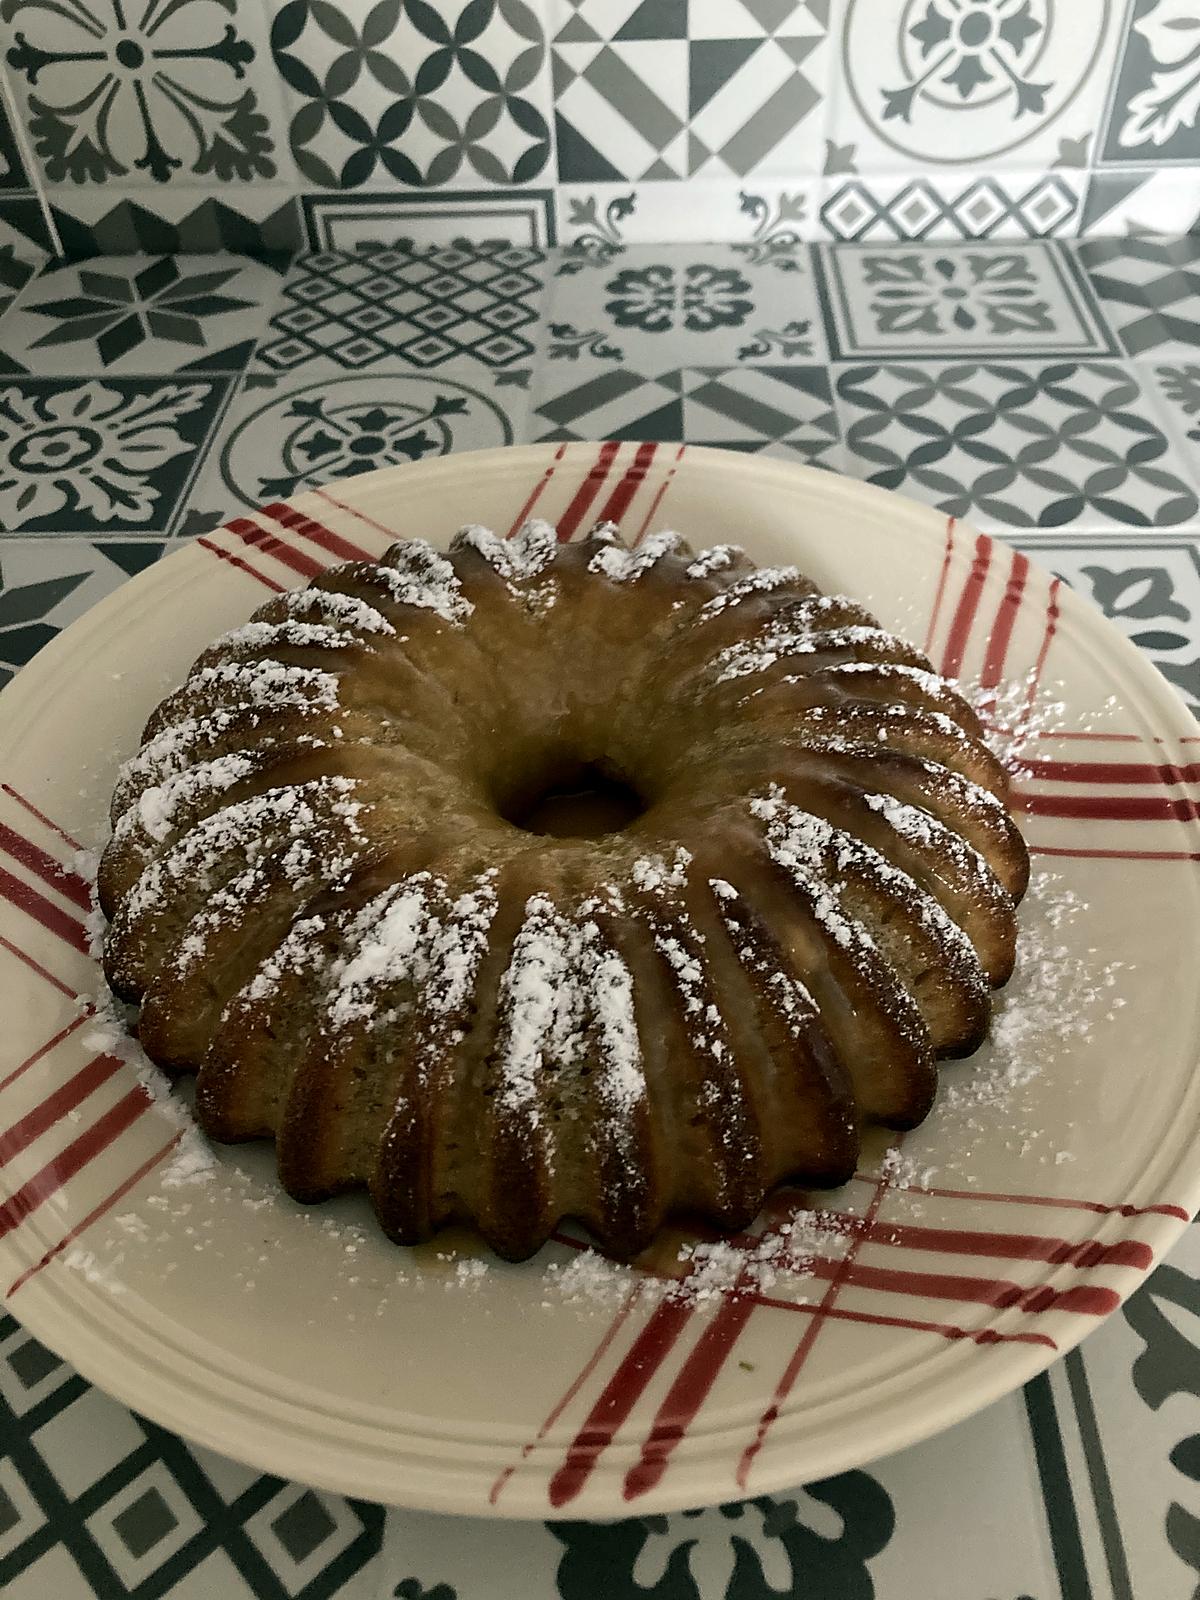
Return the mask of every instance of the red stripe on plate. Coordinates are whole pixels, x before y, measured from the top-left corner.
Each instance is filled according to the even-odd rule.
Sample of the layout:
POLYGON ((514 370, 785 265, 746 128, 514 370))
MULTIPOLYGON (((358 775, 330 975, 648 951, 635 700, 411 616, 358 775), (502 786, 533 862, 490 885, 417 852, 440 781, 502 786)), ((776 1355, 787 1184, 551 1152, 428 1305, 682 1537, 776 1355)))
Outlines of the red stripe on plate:
POLYGON ((5 1294, 5 1299, 9 1298, 69 1245, 81 1236, 83 1232, 133 1189, 137 1183, 158 1165, 183 1138, 182 1130, 138 1167, 131 1175, 92 1210, 36 1262, 26 1269, 9 1287, 5 1294))
POLYGON ((40 822, 77 850, 83 849, 82 844, 41 811, 30 801, 5 781, 0 786, 0 790, 20 805, 40 822))
POLYGON ((993 549, 993 542, 984 534, 976 537, 975 555, 963 587, 945 644, 941 669, 942 676, 955 677, 960 670, 968 641, 976 616, 993 549))
POLYGON ((926 655, 930 652, 943 601, 951 563, 956 533, 957 518, 950 515, 947 519, 945 544, 942 564, 925 642, 926 655))
POLYGON ((1029 571, 1029 561, 1021 552, 1013 551, 1008 582, 999 604, 988 642, 980 678, 981 687, 989 690, 997 687, 1003 675, 1005 661, 1015 623, 1020 610, 1029 571))
POLYGON ((627 1472, 623 1486, 623 1498, 629 1502, 655 1487, 666 1471, 671 1454, 684 1437, 729 1358, 737 1340, 755 1310, 755 1302, 745 1294, 734 1292, 727 1296, 687 1356, 660 1405, 641 1448, 638 1462, 627 1472))
POLYGON ((1067 1263, 1086 1268, 1104 1265, 1125 1266, 1147 1271, 1153 1260, 1150 1246, 1141 1240, 1124 1239, 1105 1244, 1096 1240, 1071 1241, 1038 1235, 941 1228, 916 1224, 877 1223, 867 1233, 871 1243, 900 1246, 916 1250, 1017 1260, 1038 1260, 1053 1264, 1067 1263))
POLYGON ((375 561, 372 553, 337 534, 315 519, 284 503, 273 503, 261 508, 261 514, 269 516, 283 526, 343 560, 358 560, 375 561))
MULTIPOLYGON (((1049 1334, 1028 1331, 1002 1332, 991 1328, 967 1329, 957 1325, 849 1309, 841 1306, 832 1306, 823 1314, 829 1318, 879 1326, 896 1327, 935 1333, 950 1340, 968 1339, 980 1345, 1007 1343, 1029 1343, 1057 1351, 1057 1343, 1049 1334)), ((793 1302, 757 1293, 753 1298, 756 1304, 815 1317, 821 1308, 804 1302, 793 1302)))
POLYGON ((658 446, 653 442, 642 442, 638 447, 635 457, 599 514, 598 521, 620 523, 653 461, 658 446))
POLYGON ((679 465, 685 454, 686 445, 680 444, 663 480, 653 498, 632 545, 636 547, 645 535, 666 494, 674 479, 679 465))
MULTIPOLYGON (((798 1377, 822 1328, 835 1304, 841 1288, 847 1280, 865 1233, 874 1224, 888 1187, 881 1177, 862 1219, 862 1230, 852 1238, 845 1257, 830 1265, 832 1269, 829 1285, 777 1383, 770 1402, 759 1418, 754 1436, 742 1452, 736 1473, 738 1487, 745 1488, 751 1468, 798 1377)), ((895 1143, 898 1149, 902 1140, 901 1135, 895 1143)))
POLYGON ((1200 802, 1184 796, 1080 795, 1045 793, 1016 789, 1012 794, 1020 809, 1028 814, 1081 819, 1121 821, 1200 821, 1200 802))
MULTIPOLYGON (((1191 1214, 1175 1204, 1163 1203, 1140 1207, 1122 1203, 1108 1203, 1070 1197, 1048 1196, 1037 1194, 961 1190, 909 1183, 904 1186, 907 1192, 950 1198, 1079 1210, 1107 1215, 1114 1214, 1129 1217, 1148 1215, 1168 1215, 1187 1221, 1191 1214)), ((855 1180, 866 1182, 877 1182, 876 1176, 856 1173, 855 1180)))
POLYGON ((0 821, 0 847, 13 859, 25 866, 85 911, 91 910, 90 890, 79 875, 6 824, 0 821))
POLYGON ((5 1165, 37 1138, 47 1131, 109 1079, 121 1066, 120 1058, 103 1054, 93 1058, 69 1079, 55 1089, 38 1105, 0 1134, 0 1167, 5 1165))
POLYGON ((6 899, 82 953, 88 953, 88 941, 83 925, 75 916, 52 902, 31 886, 0 867, 0 898, 6 899))
POLYGON ((22 1062, 4 1078, 0 1080, 0 1092, 7 1088, 86 1021, 90 1014, 90 1007, 89 1012, 78 1015, 69 1023, 22 1062))
POLYGON ((1170 764, 1068 761, 1021 757, 1016 768, 1016 776, 1068 783, 1088 783, 1181 785, 1200 782, 1200 763, 1178 766, 1170 764))
POLYGON ((609 473, 612 463, 620 448, 620 442, 609 440, 601 445, 596 461, 580 483, 572 499, 559 521, 557 527, 559 541, 565 542, 570 539, 599 493, 609 473))
POLYGON ((26 952, 4 937, 0 935, 0 946, 8 951, 69 998, 73 1000, 77 999, 77 991, 50 972, 26 952))
POLYGON ((4 1237, 131 1126, 151 1103, 151 1096, 139 1084, 127 1094, 11 1195, 0 1207, 0 1238, 4 1237))
POLYGON ((567 449, 566 443, 561 443, 558 448, 551 462, 536 483, 508 530, 507 537, 511 539, 529 517, 553 476, 567 449))
POLYGON ((656 1307, 590 1411, 549 1485, 550 1503, 558 1508, 568 1503, 580 1493, 597 1462, 675 1344, 691 1316, 693 1307, 674 1301, 665 1301, 656 1307))
MULTIPOLYGON (((1053 1309, 1097 1316, 1105 1316, 1120 1303, 1120 1296, 1112 1288, 1090 1285, 1076 1285, 1057 1291, 1045 1285, 1025 1287, 1007 1280, 976 1277, 965 1274, 921 1272, 908 1269, 876 1266, 854 1259, 841 1281, 859 1289, 991 1305, 999 1310, 1017 1309, 1031 1314, 1053 1309)), ((810 1269, 814 1276, 832 1278, 841 1263, 815 1260, 810 1269)))
POLYGON ((327 488, 321 487, 314 491, 321 499, 361 521, 366 525, 385 535, 391 542, 404 537, 399 531, 386 526, 358 508, 334 496, 327 488))
MULTIPOLYGON (((639 1299, 644 1285, 643 1281, 635 1284, 627 1295, 608 1328, 579 1372, 546 1417, 534 1439, 522 1446, 521 1461, 525 1460, 578 1394, 607 1352, 639 1299)), ((505 1485, 517 1469, 518 1464, 506 1467, 493 1484, 489 1494, 489 1502, 495 1505, 505 1485)))
POLYGON ((203 536, 199 536, 195 542, 225 562, 244 572, 275 592, 283 592, 286 587, 261 572, 235 553, 226 550, 203 536))
POLYGON ((1200 852, 1144 851, 1127 851, 1041 846, 1030 843, 1027 847, 1031 855, 1089 859, 1176 861, 1200 861, 1200 852))
POLYGON ((246 518, 236 518, 224 525, 224 530, 243 540, 245 544, 258 550, 303 576, 311 578, 326 570, 325 565, 246 518))

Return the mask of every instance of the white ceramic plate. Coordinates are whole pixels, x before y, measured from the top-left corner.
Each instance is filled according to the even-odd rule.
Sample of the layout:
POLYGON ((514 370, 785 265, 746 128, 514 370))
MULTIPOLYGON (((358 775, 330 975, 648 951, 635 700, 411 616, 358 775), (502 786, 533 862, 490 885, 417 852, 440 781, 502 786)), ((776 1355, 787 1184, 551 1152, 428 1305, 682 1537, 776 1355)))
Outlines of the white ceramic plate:
POLYGON ((475 1514, 608 1516, 730 1499, 838 1472, 931 1434, 1014 1388, 1083 1336, 1135 1288, 1200 1203, 1197 973, 1200 969, 1200 745, 1195 724, 1162 680, 1102 618, 1021 556, 921 506, 821 471, 701 448, 574 444, 461 455, 358 478, 231 525, 137 577, 48 646, 0 699, 0 990, 7 1000, 0 1086, 0 1291, 31 1330, 97 1384, 159 1422, 263 1469, 375 1500, 475 1514), (307 1211, 275 1191, 269 1146, 217 1150, 215 1168, 188 1177, 175 1111, 147 1097, 129 1063, 105 1055, 74 997, 96 987, 82 926, 87 891, 73 871, 75 844, 98 845, 116 764, 136 746, 143 718, 213 635, 245 618, 271 591, 405 533, 443 541, 469 520, 507 530, 534 508, 567 530, 615 515, 628 535, 677 526, 698 546, 734 538, 760 562, 789 561, 873 606, 886 624, 927 645, 940 668, 995 687, 994 720, 1009 729, 1036 877, 1024 914, 1026 954, 993 1046, 945 1070, 938 1109, 906 1142, 892 1182, 879 1178, 880 1139, 857 1180, 822 1201, 857 1219, 844 1255, 758 1295, 656 1305, 652 1273, 600 1283, 595 1300, 571 1298, 548 1270, 574 1259, 565 1243, 518 1267, 462 1268, 463 1242, 400 1252, 378 1235, 358 1198, 307 1211))

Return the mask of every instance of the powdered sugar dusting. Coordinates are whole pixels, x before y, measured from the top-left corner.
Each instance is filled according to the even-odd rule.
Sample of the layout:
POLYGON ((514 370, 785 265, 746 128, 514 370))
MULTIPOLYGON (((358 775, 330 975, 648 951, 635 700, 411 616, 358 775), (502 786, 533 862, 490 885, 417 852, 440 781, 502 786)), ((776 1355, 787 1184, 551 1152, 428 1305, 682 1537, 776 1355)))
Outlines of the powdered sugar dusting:
POLYGON ((811 590, 810 582, 800 570, 792 565, 773 568, 761 568, 740 579, 719 594, 707 601, 697 614, 696 622, 701 623, 756 595, 767 593, 789 586, 796 586, 803 594, 811 590))
POLYGON ((342 625, 363 632, 393 637, 396 630, 380 612, 361 598, 333 590, 310 587, 287 591, 284 602, 290 615, 301 615, 311 610, 333 619, 342 625))
POLYGON ((238 703, 262 709, 280 710, 293 707, 332 709, 338 705, 338 677, 322 669, 290 665, 271 659, 247 663, 227 662, 203 668, 189 676, 183 688, 189 693, 198 692, 202 697, 209 691, 232 690, 238 697, 238 703))
POLYGON ((164 782, 144 789, 133 806, 127 809, 118 820, 114 833, 116 839, 122 839, 139 827, 156 843, 162 842, 172 829, 178 812, 206 796, 223 792, 253 771, 256 764, 253 758, 243 753, 233 753, 202 762, 176 773, 164 782))
POLYGON ((683 542, 682 535, 669 531, 653 534, 633 550, 616 543, 599 548, 588 562, 588 571, 594 574, 602 575, 617 583, 632 582, 651 569, 659 560, 678 551, 683 542))
MULTIPOLYGON (((783 626, 770 629, 758 636, 738 641, 719 652, 712 663, 718 670, 715 682, 722 683, 766 670, 782 659, 799 655, 824 653, 837 649, 876 646, 886 648, 896 644, 895 637, 879 628, 855 624, 835 629, 821 630, 783 626)), ((874 663, 846 663, 859 670, 874 669, 874 663)))
POLYGON ((524 523, 514 537, 506 540, 482 525, 470 525, 459 531, 452 544, 451 549, 468 548, 474 550, 510 583, 528 581, 538 576, 551 563, 558 548, 557 532, 553 525, 541 519, 531 518, 524 523))
POLYGON ((404 540, 392 545, 385 554, 378 572, 397 603, 429 610, 451 624, 461 625, 475 609, 462 593, 460 583, 448 559, 422 540, 404 540))
POLYGON ((686 577, 695 580, 706 579, 718 572, 728 569, 744 552, 740 547, 729 544, 721 544, 709 548, 701 552, 686 568, 686 577))
POLYGON ((304 648, 336 649, 349 647, 355 640, 337 628, 325 623, 316 623, 288 618, 277 622, 251 620, 218 637, 211 648, 218 650, 259 649, 283 645, 304 648))
POLYGON ((563 1071, 579 1064, 591 1030, 595 1029, 601 1064, 595 1091, 602 1104, 623 1117, 646 1093, 633 1001, 632 978, 619 954, 604 940, 594 919, 575 921, 563 915, 544 894, 535 894, 526 902, 524 919, 500 983, 500 1040, 497 1052, 501 1079, 496 1101, 506 1112, 524 1114, 536 1128, 542 1119, 538 1095, 545 1063, 563 1071))

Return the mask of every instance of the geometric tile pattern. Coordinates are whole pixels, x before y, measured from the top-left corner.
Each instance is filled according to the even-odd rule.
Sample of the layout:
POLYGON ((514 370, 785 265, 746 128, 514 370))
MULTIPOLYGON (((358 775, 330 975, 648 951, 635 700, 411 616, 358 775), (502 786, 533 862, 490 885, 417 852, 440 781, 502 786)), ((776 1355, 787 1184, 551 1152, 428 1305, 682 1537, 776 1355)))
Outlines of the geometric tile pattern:
POLYGON ((1037 238, 1070 233, 1079 202, 1079 184, 1059 172, 1031 179, 1025 174, 980 177, 967 182, 959 175, 856 178, 830 185, 818 213, 825 233, 835 240, 853 242, 938 239, 1037 238))
POLYGON ((582 382, 578 373, 554 374, 555 388, 534 395, 534 438, 548 441, 600 438, 676 441, 717 445, 744 451, 777 454, 813 463, 831 464, 839 436, 826 367, 802 365, 672 369, 652 376, 640 376, 626 363, 617 367, 595 363, 582 382))
POLYGON ((1096 529, 1129 526, 1160 528, 1195 522, 1198 509, 1196 492, 1171 469, 1168 440, 1146 414, 1147 406, 1132 372, 1113 363, 1067 363, 1041 368, 990 363, 939 366, 906 363, 843 369, 836 384, 854 470, 879 484, 917 495, 950 514, 971 518, 985 526, 1053 528, 1067 524, 1096 529))
POLYGON ((255 340, 246 336, 279 297, 279 275, 270 265, 238 256, 117 257, 45 271, 30 285, 8 317, 0 370, 46 376, 76 374, 87 368, 107 372, 237 371, 247 363, 255 340))
POLYGON ((232 1600, 317 1600, 343 1593, 351 1580, 368 1577, 381 1545, 384 1513, 377 1506, 317 1493, 225 1462, 144 1420, 93 1390, 6 1316, 0 1317, 0 1590, 6 1595, 100 1596, 189 1594, 232 1600))
POLYGON ((836 354, 848 357, 907 354, 946 358, 996 351, 1010 356, 1047 350, 1054 353, 1111 354, 1114 348, 1101 330, 1083 274, 1065 249, 1052 241, 951 247, 917 246, 898 248, 817 246, 815 251, 831 319, 831 340, 836 354))
POLYGON ((305 180, 319 188, 356 188, 370 181, 421 186, 445 185, 461 173, 499 184, 529 182, 542 171, 551 153, 542 72, 544 41, 537 13, 521 0, 456 0, 436 7, 423 2, 347 8, 289 0, 276 10, 271 37, 275 63, 292 96, 291 147, 298 168, 305 180))
POLYGON ((461 358, 498 369, 529 358, 535 347, 525 331, 538 322, 542 280, 537 270, 544 258, 539 250, 499 244, 467 247, 447 246, 417 255, 404 249, 360 253, 326 251, 299 259, 282 290, 284 305, 271 319, 271 336, 258 348, 257 363, 277 371, 290 371, 316 357, 328 357, 348 370, 358 370, 391 356, 424 370, 461 358))
POLYGON ((1200 237, 1185 237, 1172 240, 1133 238, 1119 240, 1091 239, 1080 241, 1076 247, 1096 289, 1116 327, 1122 344, 1130 356, 1194 354, 1200 339, 1200 237))
POLYGON ((551 32, 559 180, 566 182, 595 182, 816 171, 815 110, 823 99, 828 8, 824 0, 802 0, 790 5, 753 0, 692 0, 691 6, 666 0, 553 0, 557 26, 551 32))

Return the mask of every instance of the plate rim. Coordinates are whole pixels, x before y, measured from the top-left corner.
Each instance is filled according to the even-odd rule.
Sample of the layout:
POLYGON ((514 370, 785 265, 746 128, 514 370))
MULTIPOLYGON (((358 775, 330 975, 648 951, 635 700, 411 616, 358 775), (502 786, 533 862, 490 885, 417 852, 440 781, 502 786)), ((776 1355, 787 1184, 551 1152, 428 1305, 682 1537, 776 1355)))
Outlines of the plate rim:
MULTIPOLYGON (((377 1478, 358 1478, 350 1469, 362 1447, 339 1442, 327 1469, 299 1428, 291 1432, 282 1419, 257 1416, 247 1429, 235 1403, 217 1393, 189 1394, 186 1381, 167 1372, 149 1405, 137 1380, 146 1370, 115 1334, 108 1343, 77 1337, 78 1317, 58 1318, 55 1303, 89 1302, 73 1275, 44 1274, 10 1310, 39 1338, 96 1386, 166 1427, 260 1469, 361 1498, 380 1499, 377 1478), (214 1419, 232 1415, 244 1423, 237 1437, 219 1429, 214 1419)), ((944 1362, 906 1401, 893 1401, 870 1423, 877 1442, 866 1450, 850 1429, 841 1450, 826 1444, 819 1473, 844 1471, 928 1438, 1020 1387, 1075 1346, 1106 1318, 1062 1329, 1056 1351, 1032 1345, 997 1347, 991 1368, 977 1366, 969 1386, 959 1381, 946 1390, 944 1362), (928 1383, 934 1402, 922 1420, 909 1416, 928 1383)), ((89 634, 156 595, 169 601, 203 567, 209 582, 227 578, 223 563, 209 563, 194 539, 129 579, 57 634, 0 693, 0 759, 10 747, 9 731, 77 656, 89 634)), ((817 489, 823 497, 890 507, 896 515, 898 537, 921 537, 935 546, 942 541, 946 514, 896 492, 801 464, 689 444, 685 459, 698 469, 778 479, 795 497, 817 489)), ((1120 681, 1130 685, 1167 731, 1190 737, 1197 725, 1177 691, 1098 609, 1068 587, 1061 602, 1090 639, 1098 635, 1120 681)), ((452 1480, 445 1490, 432 1484, 433 1462, 388 1487, 382 1503, 464 1515, 547 1520, 572 1517, 572 1508, 554 1509, 532 1485, 523 1495, 514 1479, 511 1496, 497 1505, 482 1504, 465 1488, 456 1495, 453 1462, 435 1463, 452 1480)), ((366 496, 382 482, 459 475, 465 464, 483 476, 497 468, 530 474, 564 454, 547 443, 458 453, 365 474, 333 484, 351 499, 366 496)), ((695 1478, 717 1470, 712 1450, 683 1470, 689 1454, 681 1448, 675 1458, 680 1466, 625 1514, 641 1514, 716 1502, 712 1496, 698 1501, 695 1478)), ((795 1486, 799 1472, 779 1461, 781 1429, 774 1449, 758 1458, 754 1494, 795 1486)), ((1143 1219, 1154 1268, 1189 1222, 1162 1213, 1143 1219)), ((1194 1145, 1189 1182, 1184 1150, 1170 1175, 1189 1214, 1200 1208, 1200 1146, 1194 1145)), ((0 1242, 0 1258, 27 1265, 8 1240, 0 1242)), ((1004 546, 1006 541, 959 522, 963 532, 1004 546)), ((595 451, 597 445, 579 440, 566 448, 575 455, 595 451)), ((1145 1277, 1117 1289, 1120 1305, 1145 1277)), ((613 1445, 617 1481, 625 1468, 613 1445)))

